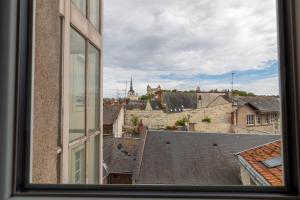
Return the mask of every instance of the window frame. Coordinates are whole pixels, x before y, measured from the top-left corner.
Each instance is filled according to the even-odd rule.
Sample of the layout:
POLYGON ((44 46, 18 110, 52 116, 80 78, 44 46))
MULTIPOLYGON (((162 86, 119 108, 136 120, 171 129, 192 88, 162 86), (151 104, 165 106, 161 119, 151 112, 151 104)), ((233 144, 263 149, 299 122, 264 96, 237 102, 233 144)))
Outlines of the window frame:
POLYGON ((8 39, 0 46, 2 54, 1 56, 7 67, 1 70, 0 86, 5 85, 7 87, 1 87, 4 97, 1 101, 1 118, 0 122, 4 130, 4 136, 0 142, 0 155, 6 162, 0 162, 0 174, 3 178, 0 190, 0 199, 35 199, 66 199, 74 196, 84 199, 88 197, 113 197, 117 199, 121 197, 160 198, 197 198, 232 199, 294 199, 299 198, 300 162, 299 152, 300 141, 296 133, 300 131, 299 123, 300 111, 299 90, 300 83, 297 66, 296 51, 296 29, 295 24, 296 0, 278 0, 278 15, 280 64, 282 119, 282 128, 290 134, 283 134, 283 149, 286 155, 284 156, 286 184, 285 188, 231 187, 175 186, 157 186, 139 185, 134 187, 118 185, 105 185, 101 186, 93 185, 29 185, 29 154, 25 153, 30 149, 30 121, 31 117, 30 110, 31 97, 30 92, 32 77, 30 78, 32 62, 32 46, 33 10, 32 0, 2 0, 0 4, 0 9, 7 18, 3 17, 0 22, 8 30, 1 30, 1 38, 8 39))
POLYGON ((246 122, 247 126, 254 126, 255 124, 255 115, 254 114, 250 114, 246 116, 247 118, 246 122))

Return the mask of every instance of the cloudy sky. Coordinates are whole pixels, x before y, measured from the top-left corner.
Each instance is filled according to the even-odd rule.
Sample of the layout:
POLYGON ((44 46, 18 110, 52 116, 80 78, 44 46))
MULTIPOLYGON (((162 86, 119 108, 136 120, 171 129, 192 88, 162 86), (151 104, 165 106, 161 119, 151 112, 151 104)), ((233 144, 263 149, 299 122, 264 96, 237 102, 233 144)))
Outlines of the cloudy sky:
POLYGON ((265 95, 278 95, 278 89, 277 34, 276 29, 276 0, 104 0, 104 88, 105 96, 116 97, 118 90, 122 98, 126 86, 125 82, 130 80, 132 75, 135 91, 144 95, 148 84, 155 87, 159 84, 165 89, 193 90, 199 85, 202 90, 231 88, 231 73, 234 72, 234 88, 265 95))

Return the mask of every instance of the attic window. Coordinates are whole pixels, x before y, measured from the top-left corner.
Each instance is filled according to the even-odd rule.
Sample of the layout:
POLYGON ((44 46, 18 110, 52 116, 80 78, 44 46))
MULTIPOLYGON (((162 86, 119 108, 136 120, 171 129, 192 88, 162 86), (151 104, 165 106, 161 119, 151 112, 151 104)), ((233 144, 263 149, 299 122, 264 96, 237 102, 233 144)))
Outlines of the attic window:
POLYGON ((262 161, 262 162, 266 167, 271 168, 279 166, 281 166, 283 162, 283 160, 281 156, 279 157, 277 157, 270 159, 262 161))

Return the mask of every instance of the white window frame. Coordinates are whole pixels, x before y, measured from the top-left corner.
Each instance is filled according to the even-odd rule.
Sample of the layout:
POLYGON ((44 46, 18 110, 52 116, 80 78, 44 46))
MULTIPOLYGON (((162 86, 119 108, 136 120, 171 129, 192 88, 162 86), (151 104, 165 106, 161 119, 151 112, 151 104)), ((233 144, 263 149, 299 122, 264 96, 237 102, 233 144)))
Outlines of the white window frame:
POLYGON ((255 115, 253 114, 249 114, 251 115, 247 115, 247 117, 246 122, 248 126, 253 126, 255 123, 255 115))
POLYGON ((256 117, 256 125, 261 125, 262 123, 262 119, 261 115, 257 114, 256 117))

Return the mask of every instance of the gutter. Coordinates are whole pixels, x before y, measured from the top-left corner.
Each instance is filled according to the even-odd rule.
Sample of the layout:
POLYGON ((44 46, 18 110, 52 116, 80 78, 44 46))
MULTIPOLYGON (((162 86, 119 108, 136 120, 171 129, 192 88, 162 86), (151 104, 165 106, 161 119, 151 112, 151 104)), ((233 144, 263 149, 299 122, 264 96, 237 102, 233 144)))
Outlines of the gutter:
POLYGON ((242 156, 238 155, 237 156, 237 157, 242 166, 245 168, 250 175, 252 179, 257 185, 262 186, 272 186, 268 181, 253 168, 242 156))

